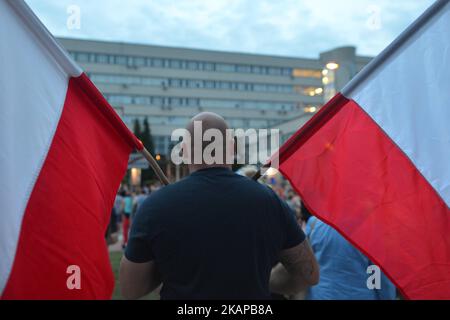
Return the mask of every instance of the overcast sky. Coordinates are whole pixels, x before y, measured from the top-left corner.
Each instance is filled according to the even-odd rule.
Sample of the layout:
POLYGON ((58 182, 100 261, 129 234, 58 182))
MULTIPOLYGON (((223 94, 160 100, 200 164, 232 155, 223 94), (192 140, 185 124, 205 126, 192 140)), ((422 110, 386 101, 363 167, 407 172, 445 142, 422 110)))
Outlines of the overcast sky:
POLYGON ((317 57, 319 53, 338 46, 355 45, 359 55, 376 55, 429 6, 434 0, 263 0, 27 0, 27 2, 52 33, 57 36, 175 46, 277 55, 317 57), (78 9, 80 13, 80 19, 76 18, 78 9))

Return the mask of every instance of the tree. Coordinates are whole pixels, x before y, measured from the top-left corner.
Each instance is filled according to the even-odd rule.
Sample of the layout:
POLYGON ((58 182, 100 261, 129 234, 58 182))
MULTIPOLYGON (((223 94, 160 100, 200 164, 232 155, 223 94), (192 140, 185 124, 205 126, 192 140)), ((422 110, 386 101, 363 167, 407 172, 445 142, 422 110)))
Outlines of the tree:
MULTIPOLYGON (((134 132, 137 138, 140 139, 146 149, 154 156, 154 145, 150 127, 148 120, 146 117, 143 122, 143 128, 141 128, 141 124, 138 118, 134 120, 134 132)), ((143 169, 141 175, 141 180, 144 184, 156 178, 156 176, 152 168, 147 169, 143 169)))
POLYGON ((133 130, 136 137, 142 141, 142 132, 140 122, 138 118, 135 118, 133 122, 133 130))
POLYGON ((142 137, 141 141, 142 141, 144 145, 151 154, 154 154, 154 145, 150 127, 148 122, 148 118, 146 117, 143 122, 143 126, 142 137))

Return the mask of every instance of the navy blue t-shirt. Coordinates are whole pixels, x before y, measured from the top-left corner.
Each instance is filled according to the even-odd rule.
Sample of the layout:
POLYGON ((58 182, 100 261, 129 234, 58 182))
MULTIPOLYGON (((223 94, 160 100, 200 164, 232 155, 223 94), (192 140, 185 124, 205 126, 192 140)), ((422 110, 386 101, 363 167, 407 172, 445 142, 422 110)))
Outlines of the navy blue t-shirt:
POLYGON ((198 171, 176 183, 167 186, 149 196, 140 207, 133 222, 125 255, 128 260, 137 263, 155 261, 163 282, 160 299, 270 299, 269 280, 271 269, 277 262, 280 251, 297 245, 304 241, 305 236, 289 207, 268 187, 234 173, 230 169, 216 167, 198 171))

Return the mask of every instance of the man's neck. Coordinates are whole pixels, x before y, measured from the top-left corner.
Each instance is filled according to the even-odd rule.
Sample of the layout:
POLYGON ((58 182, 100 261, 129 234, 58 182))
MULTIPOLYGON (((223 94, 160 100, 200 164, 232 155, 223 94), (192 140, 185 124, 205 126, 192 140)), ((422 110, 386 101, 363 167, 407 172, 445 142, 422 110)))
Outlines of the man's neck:
POLYGON ((192 173, 193 173, 200 170, 215 168, 223 168, 231 170, 232 166, 227 164, 213 164, 209 165, 203 164, 191 164, 193 165, 189 165, 189 172, 192 173))

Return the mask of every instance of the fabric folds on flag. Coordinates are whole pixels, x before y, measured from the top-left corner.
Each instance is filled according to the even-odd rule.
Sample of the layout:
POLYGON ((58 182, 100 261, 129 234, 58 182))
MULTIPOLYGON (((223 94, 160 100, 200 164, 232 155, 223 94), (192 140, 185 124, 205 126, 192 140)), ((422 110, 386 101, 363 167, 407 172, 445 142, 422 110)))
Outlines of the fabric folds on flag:
POLYGON ((110 299, 114 285, 114 281, 105 240, 105 234, 117 190, 126 170, 129 154, 134 148, 143 149, 140 141, 131 133, 84 73, 72 61, 23 1, 0 0, 0 86, 2 90, 0 97, 0 143, 2 150, 0 157, 0 215, 2 219, 0 226, 0 291, 2 299, 110 299), (76 266, 80 272, 80 289, 70 287, 67 282, 72 270, 69 266, 76 266))
POLYGON ((308 207, 315 215, 335 228, 374 262, 380 266, 408 299, 450 299, 450 59, 450 1, 436 1, 428 11, 364 70, 281 147, 279 154, 280 170, 298 192, 308 207))

